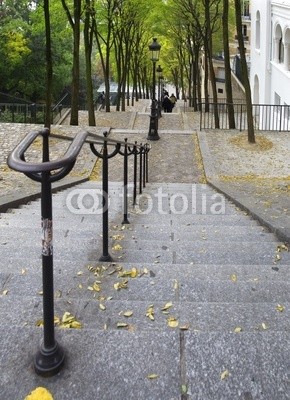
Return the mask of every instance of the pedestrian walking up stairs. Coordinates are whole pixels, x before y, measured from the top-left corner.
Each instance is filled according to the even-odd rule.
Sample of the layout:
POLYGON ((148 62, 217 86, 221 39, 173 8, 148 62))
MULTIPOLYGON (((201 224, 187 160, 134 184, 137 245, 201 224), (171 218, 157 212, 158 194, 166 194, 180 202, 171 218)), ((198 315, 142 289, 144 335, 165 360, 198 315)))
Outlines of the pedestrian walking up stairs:
POLYGON ((289 399, 290 393, 289 361, 290 357, 290 297, 289 270, 290 258, 286 247, 248 215, 234 206, 207 185, 168 183, 150 183, 129 216, 130 224, 122 225, 122 189, 120 183, 110 182, 110 252, 113 262, 98 262, 102 253, 101 220, 95 195, 99 193, 100 185, 96 182, 89 182, 53 195, 54 237, 54 283, 56 338, 65 351, 65 365, 55 377, 45 378, 34 374, 33 359, 42 335, 42 293, 40 247, 40 202, 36 201, 0 216, 1 284, 0 400, 22 400, 33 388, 41 386, 47 388, 56 400, 76 399, 95 400, 135 399, 142 400, 178 400, 289 399))

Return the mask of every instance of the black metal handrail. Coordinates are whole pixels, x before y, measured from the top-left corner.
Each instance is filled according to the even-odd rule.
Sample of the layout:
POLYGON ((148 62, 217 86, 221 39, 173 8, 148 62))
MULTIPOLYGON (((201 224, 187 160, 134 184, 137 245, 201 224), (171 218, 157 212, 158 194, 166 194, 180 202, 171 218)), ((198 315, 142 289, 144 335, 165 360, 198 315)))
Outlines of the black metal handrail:
MULTIPOLYGON (((42 266, 43 288, 43 319, 44 323, 43 342, 34 360, 34 367, 37 374, 44 376, 50 376, 58 373, 64 364, 65 352, 55 339, 54 324, 54 302, 53 279, 53 247, 52 243, 53 233, 52 208, 52 183, 63 178, 71 171, 84 144, 89 143, 92 152, 103 160, 103 188, 103 253, 100 260, 107 261, 113 260, 108 251, 109 232, 108 215, 108 160, 120 153, 124 158, 124 223, 128 223, 128 193, 127 189, 128 179, 128 156, 134 154, 134 188, 133 205, 136 201, 135 195, 137 184, 136 172, 137 168, 137 154, 140 154, 140 165, 148 165, 148 153, 151 147, 144 145, 131 144, 126 141, 121 141, 108 138, 108 132, 104 132, 104 137, 87 131, 80 132, 73 138, 60 135, 51 134, 48 128, 35 132, 30 132, 15 148, 8 157, 7 163, 13 169, 23 173, 30 178, 41 183, 41 214, 42 236, 42 266), (58 138, 72 142, 62 159, 50 161, 49 156, 49 138, 58 138), (42 150, 42 162, 26 162, 25 153, 38 137, 42 137, 43 141, 42 150), (112 152, 108 153, 108 146, 115 146, 112 152), (96 145, 103 145, 100 151, 96 149, 96 145)), ((145 177, 140 176, 140 185, 145 183, 145 177)), ((148 181, 148 171, 142 167, 144 174, 148 181)))

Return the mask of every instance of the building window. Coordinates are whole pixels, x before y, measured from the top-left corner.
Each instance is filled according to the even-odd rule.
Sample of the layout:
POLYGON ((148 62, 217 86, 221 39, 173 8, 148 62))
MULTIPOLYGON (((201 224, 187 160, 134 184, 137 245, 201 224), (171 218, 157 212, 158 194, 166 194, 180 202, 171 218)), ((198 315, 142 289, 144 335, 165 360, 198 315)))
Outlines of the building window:
POLYGON ((242 30, 243 30, 243 34, 244 38, 247 37, 247 25, 243 25, 242 30))
POLYGON ((245 0, 243 1, 242 10, 242 15, 245 17, 250 17, 250 13, 249 0, 245 0))
POLYGON ((255 45, 256 49, 260 49, 260 13, 261 12, 257 11, 256 18, 256 38, 255 45))
POLYGON ((283 39, 282 36, 279 40, 279 55, 278 60, 279 58, 279 63, 284 63, 284 46, 283 39))

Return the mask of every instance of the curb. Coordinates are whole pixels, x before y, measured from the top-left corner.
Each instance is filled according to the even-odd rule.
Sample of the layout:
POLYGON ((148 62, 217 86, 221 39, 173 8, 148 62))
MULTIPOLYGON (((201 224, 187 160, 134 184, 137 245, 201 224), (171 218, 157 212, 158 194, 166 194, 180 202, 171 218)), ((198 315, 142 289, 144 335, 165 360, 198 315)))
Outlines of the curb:
MULTIPOLYGON (((41 192, 42 191, 38 190, 26 195, 12 196, 13 195, 5 196, 0 199, 0 213, 6 212, 10 209, 17 208, 29 202, 41 198, 41 192)), ((54 183, 52 189, 52 194, 66 189, 81 183, 83 183, 89 180, 89 176, 82 178, 67 178, 66 182, 54 183)))
POLYGON ((213 182, 207 179, 207 183, 217 191, 225 196, 240 208, 250 214, 254 219, 258 221, 270 231, 276 235, 280 241, 282 241, 286 243, 290 243, 290 229, 288 228, 283 229, 279 226, 271 222, 264 217, 259 211, 254 209, 245 201, 239 199, 239 194, 235 195, 234 194, 230 194, 228 190, 224 188, 221 188, 218 182, 213 182))
POLYGON ((252 206, 253 202, 252 196, 247 199, 242 199, 242 194, 237 192, 233 192, 230 188, 220 182, 217 176, 215 167, 213 164, 207 142, 205 136, 201 130, 197 134, 201 153, 203 162, 206 179, 208 184, 220 193, 224 195, 237 206, 251 215, 271 232, 275 234, 278 238, 280 240, 287 243, 290 243, 290 227, 283 228, 277 224, 274 223, 265 218, 263 214, 257 210, 252 206))

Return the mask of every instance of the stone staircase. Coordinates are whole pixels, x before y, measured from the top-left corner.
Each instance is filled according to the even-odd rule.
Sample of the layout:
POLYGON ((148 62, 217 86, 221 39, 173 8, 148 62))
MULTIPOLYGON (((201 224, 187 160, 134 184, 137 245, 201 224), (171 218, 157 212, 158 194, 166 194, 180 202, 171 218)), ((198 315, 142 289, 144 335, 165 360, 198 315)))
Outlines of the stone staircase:
POLYGON ((90 194, 101 186, 96 182, 89 182, 53 195, 54 232, 55 315, 60 317, 69 311, 82 325, 82 329, 64 329, 56 325, 56 338, 66 351, 66 365, 56 377, 44 378, 35 375, 32 365, 33 357, 42 338, 42 328, 35 325, 42 317, 40 203, 36 201, 0 216, 1 280, 0 312, 1 322, 0 363, 1 367, 0 400, 22 400, 35 386, 44 386, 51 391, 54 399, 114 400, 119 398, 145 400, 225 400, 242 399, 281 400, 290 398, 289 346, 290 274, 290 258, 285 246, 263 227, 208 186, 199 184, 153 183, 148 184, 136 207, 130 211, 130 225, 122 225, 122 188, 120 183, 110 181, 110 252, 115 262, 103 263, 97 261, 102 254, 101 215, 87 212, 92 206, 90 194), (76 206, 76 196, 69 200, 72 190, 88 192, 85 213, 76 206))

